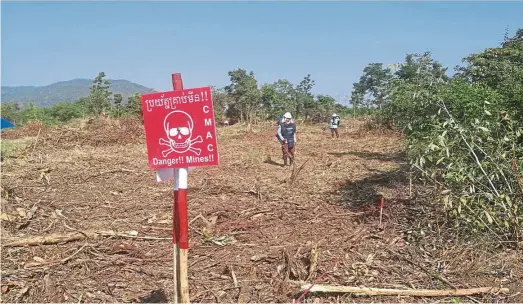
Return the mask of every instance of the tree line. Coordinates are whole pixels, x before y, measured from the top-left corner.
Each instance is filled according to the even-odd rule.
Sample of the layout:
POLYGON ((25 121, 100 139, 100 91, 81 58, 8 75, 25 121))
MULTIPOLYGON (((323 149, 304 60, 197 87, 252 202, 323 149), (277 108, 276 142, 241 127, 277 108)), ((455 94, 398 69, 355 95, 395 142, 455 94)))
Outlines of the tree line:
POLYGON ((351 98, 352 104, 377 108, 373 122, 374 126, 401 130, 405 135, 406 150, 414 172, 418 172, 423 182, 436 186, 436 194, 454 226, 466 232, 486 233, 496 239, 519 241, 523 235, 523 38, 523 29, 518 29, 512 38, 506 34, 501 44, 467 56, 462 60, 463 64, 455 68, 455 73, 451 78, 446 74, 447 68, 433 58, 430 52, 419 54, 408 54, 403 63, 387 65, 380 63, 371 63, 366 66, 358 82, 354 83, 351 98))
POLYGON ((250 123, 271 119, 286 112, 291 112, 296 119, 315 122, 326 121, 331 114, 335 112, 341 115, 352 113, 350 108, 336 101, 336 99, 328 95, 319 94, 315 95, 311 92, 316 83, 308 73, 297 85, 286 79, 280 79, 272 83, 267 83, 259 86, 253 71, 239 68, 228 72, 230 84, 222 88, 213 88, 213 95, 216 118, 250 123))
POLYGON ((18 125, 22 125, 28 121, 33 120, 37 120, 47 124, 58 124, 65 123, 73 119, 102 114, 112 117, 119 118, 128 115, 141 115, 141 107, 140 94, 137 93, 132 96, 128 97, 127 102, 123 104, 123 98, 121 94, 114 94, 109 91, 110 81, 105 79, 106 76, 104 72, 100 72, 94 79, 90 89, 90 94, 75 101, 57 103, 50 107, 40 107, 31 102, 22 103, 16 102, 1 103, 1 109, 2 117, 18 125))
MULTIPOLYGON (((230 84, 220 88, 212 86, 215 116, 218 122, 227 120, 232 123, 237 122, 255 123, 261 121, 274 119, 278 115, 282 115, 286 112, 291 112, 295 118, 313 122, 326 121, 333 112, 341 115, 350 114, 364 114, 366 110, 352 111, 346 106, 339 103, 332 97, 328 95, 315 95, 311 92, 315 84, 309 73, 301 82, 295 85, 286 79, 280 79, 273 83, 269 83, 259 86, 253 72, 239 68, 228 72, 230 84)), ((30 102, 22 104, 16 102, 2 103, 2 117, 19 124, 23 124, 30 120, 38 120, 48 124, 64 123, 72 119, 102 114, 116 118, 141 115, 141 102, 139 93, 133 95, 124 103, 123 99, 121 94, 114 94, 109 90, 110 82, 104 72, 100 72, 94 79, 90 89, 90 95, 73 102, 58 103, 50 107, 39 107, 30 102)))

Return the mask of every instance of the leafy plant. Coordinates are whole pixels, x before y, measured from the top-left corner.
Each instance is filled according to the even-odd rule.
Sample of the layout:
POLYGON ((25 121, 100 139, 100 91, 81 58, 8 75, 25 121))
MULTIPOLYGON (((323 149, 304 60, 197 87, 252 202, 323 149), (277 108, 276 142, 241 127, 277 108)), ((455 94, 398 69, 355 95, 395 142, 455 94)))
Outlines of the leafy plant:
MULTIPOLYGON (((401 129, 406 136, 406 145, 408 157, 413 167, 417 168, 425 179, 439 186, 442 205, 457 228, 463 231, 479 233, 490 233, 500 239, 519 240, 521 234, 523 188, 523 39, 523 30, 518 30, 515 37, 507 38, 500 47, 488 49, 481 53, 471 55, 465 58, 466 66, 457 68, 458 73, 452 78, 447 77, 443 66, 432 59, 430 53, 406 55, 405 63, 400 64, 392 77, 379 87, 387 93, 386 100, 381 101, 382 109, 375 114, 375 119, 386 127, 401 129)), ((360 81, 353 91, 353 100, 361 100, 366 86, 364 81, 360 81)), ((370 72, 367 68, 362 79, 370 72)))

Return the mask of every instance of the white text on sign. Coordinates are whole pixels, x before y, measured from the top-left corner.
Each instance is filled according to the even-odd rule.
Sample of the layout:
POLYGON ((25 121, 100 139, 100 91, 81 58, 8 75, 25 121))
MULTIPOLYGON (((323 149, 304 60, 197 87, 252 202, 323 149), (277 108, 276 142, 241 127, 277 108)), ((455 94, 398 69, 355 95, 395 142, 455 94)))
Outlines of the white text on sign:
POLYGON ((192 91, 188 91, 187 94, 183 93, 184 95, 176 97, 164 97, 164 94, 161 95, 160 98, 154 99, 146 99, 145 102, 147 106, 147 111, 150 112, 156 107, 163 107, 166 109, 176 109, 176 105, 199 102, 203 102, 208 101, 208 96, 207 92, 203 91, 196 94, 192 91))

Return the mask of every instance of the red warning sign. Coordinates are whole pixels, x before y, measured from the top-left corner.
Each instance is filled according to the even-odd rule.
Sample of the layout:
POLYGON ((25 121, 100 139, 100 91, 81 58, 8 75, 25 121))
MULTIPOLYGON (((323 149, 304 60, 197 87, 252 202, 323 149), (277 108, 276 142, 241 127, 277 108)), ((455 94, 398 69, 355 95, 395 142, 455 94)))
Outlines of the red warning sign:
POLYGON ((141 98, 149 165, 151 169, 168 168, 179 168, 218 165, 218 157, 214 113, 210 86, 176 91, 171 91, 142 95, 141 98))

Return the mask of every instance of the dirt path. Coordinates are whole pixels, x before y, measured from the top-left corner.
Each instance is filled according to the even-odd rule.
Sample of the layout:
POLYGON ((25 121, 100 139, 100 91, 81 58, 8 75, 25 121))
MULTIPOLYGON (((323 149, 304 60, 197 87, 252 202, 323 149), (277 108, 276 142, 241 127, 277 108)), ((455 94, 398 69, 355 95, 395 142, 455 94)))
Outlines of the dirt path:
MULTIPOLYGON (((408 182, 401 153, 401 138, 390 135, 358 135, 355 125, 343 132, 341 140, 334 140, 318 126, 302 127, 298 136, 297 167, 306 162, 294 182, 290 183, 292 170, 281 167, 281 152, 274 136, 274 128, 266 128, 247 135, 237 126, 219 129, 220 167, 191 170, 189 187, 190 239, 189 267, 191 302, 291 302, 300 288, 292 282, 313 281, 320 276, 323 283, 389 288, 442 288, 447 286, 386 250, 391 248, 405 258, 435 270, 459 287, 506 284, 522 273, 516 256, 510 252, 492 254, 478 247, 449 247, 435 242, 436 227, 406 230, 417 216, 424 213, 423 203, 409 198, 408 182), (384 227, 379 227, 379 195, 385 196, 384 227)), ((42 137, 34 152, 29 148, 17 158, 10 158, 2 166, 2 213, 12 215, 2 222, 2 244, 18 238, 56 233, 68 233, 106 230, 138 232, 138 236, 151 236, 158 240, 104 237, 61 244, 26 247, 2 247, 2 287, 2 302, 68 302, 167 301, 171 299, 172 282, 171 221, 172 187, 167 183, 155 183, 153 173, 147 169, 146 151, 139 135, 125 145, 119 145, 116 139, 104 141, 104 131, 66 131, 61 130, 42 137), (29 220, 31 207, 35 212, 29 220), (66 140, 56 140, 60 134, 66 140)), ((330 301, 377 301, 377 297, 350 298, 322 297, 330 301)), ((505 299, 498 294, 481 300, 517 301, 518 297, 505 299)), ((419 299, 393 297, 381 301, 413 302, 419 299)), ((121 137, 129 132, 121 129, 121 137)))

